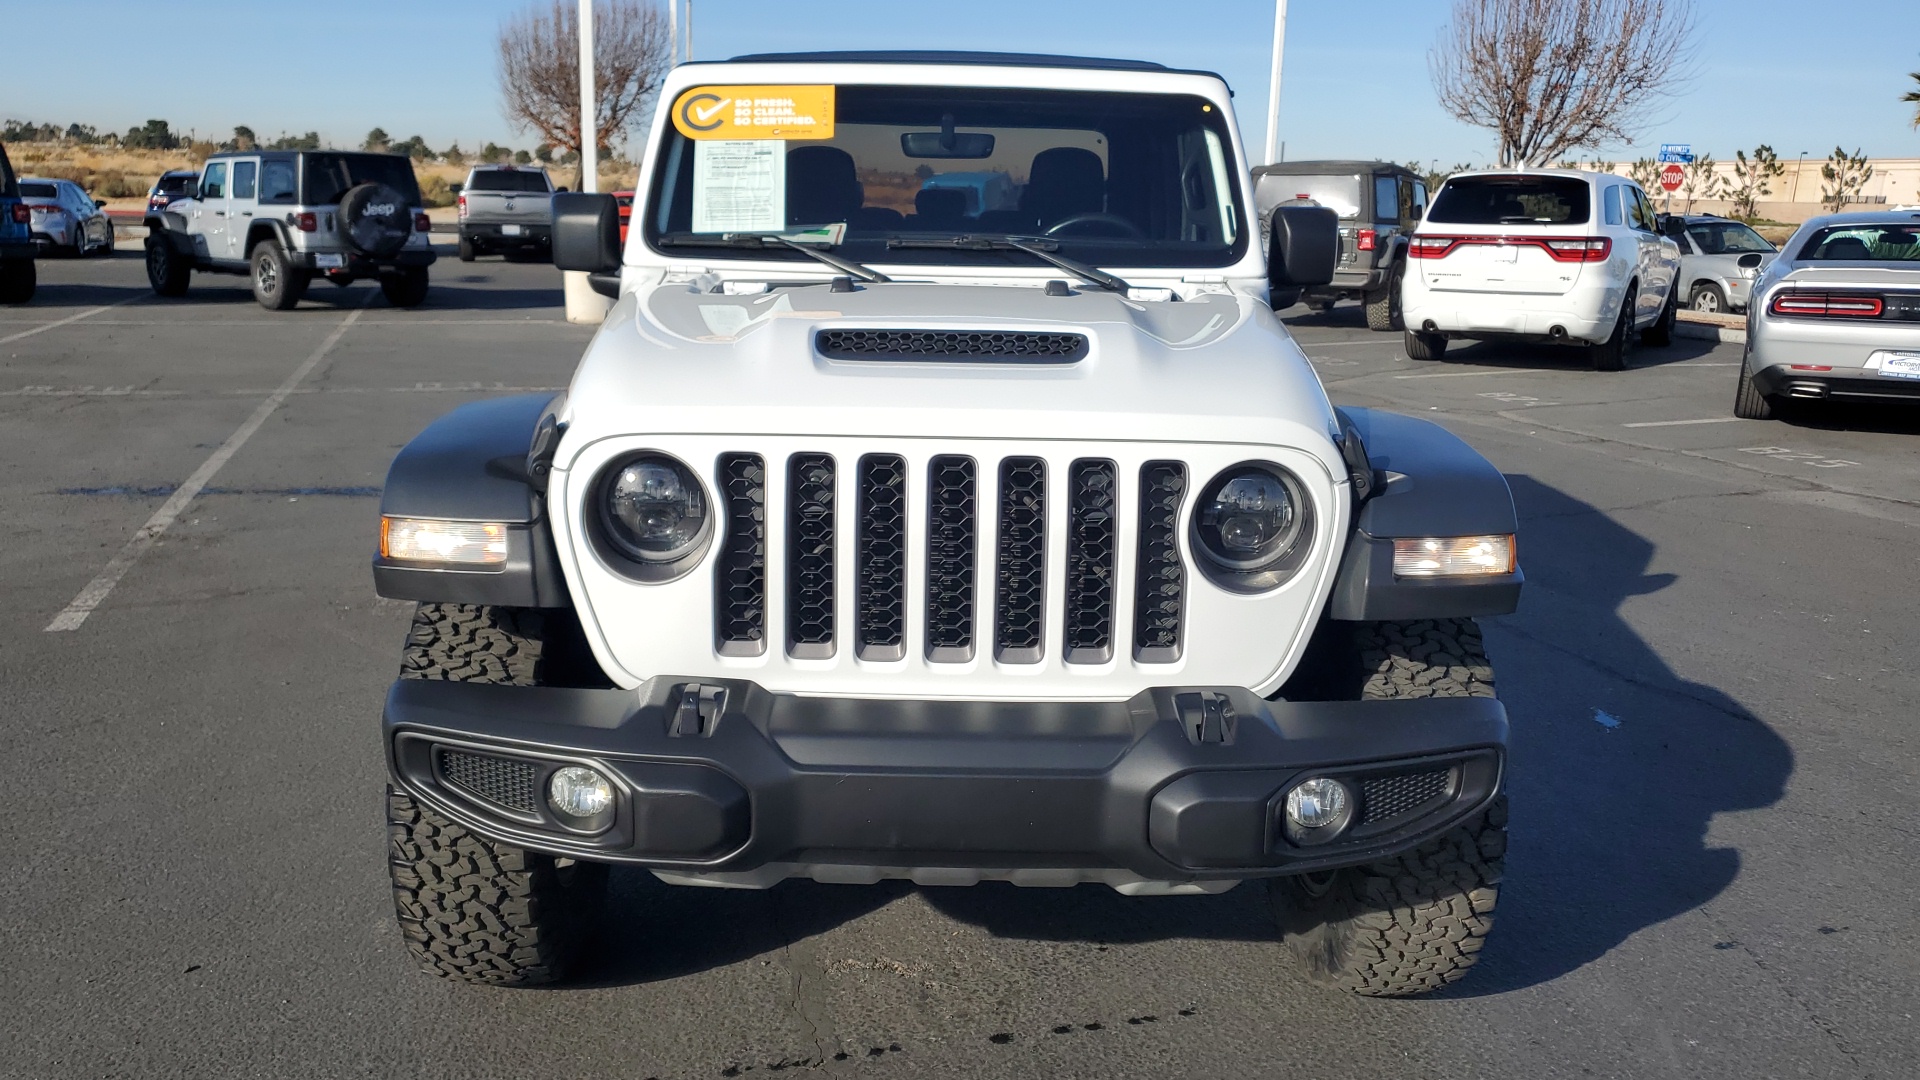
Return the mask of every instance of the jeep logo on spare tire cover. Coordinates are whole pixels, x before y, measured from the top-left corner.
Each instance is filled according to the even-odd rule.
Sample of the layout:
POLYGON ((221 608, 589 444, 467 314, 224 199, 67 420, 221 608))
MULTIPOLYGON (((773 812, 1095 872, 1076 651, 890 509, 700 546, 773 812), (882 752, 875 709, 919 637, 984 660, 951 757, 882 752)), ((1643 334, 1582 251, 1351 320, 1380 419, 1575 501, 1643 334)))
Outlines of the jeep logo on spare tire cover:
POLYGON ((404 196, 389 186, 376 183, 364 183, 349 189, 342 198, 338 211, 344 236, 352 248, 371 257, 390 258, 400 251, 413 231, 413 222, 404 196))

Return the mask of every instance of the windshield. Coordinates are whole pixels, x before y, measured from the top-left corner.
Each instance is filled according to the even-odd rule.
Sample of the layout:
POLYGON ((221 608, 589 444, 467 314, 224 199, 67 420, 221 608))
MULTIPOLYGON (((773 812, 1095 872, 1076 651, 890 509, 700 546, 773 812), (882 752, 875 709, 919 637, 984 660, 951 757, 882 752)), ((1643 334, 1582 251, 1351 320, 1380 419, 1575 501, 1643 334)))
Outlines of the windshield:
MULTIPOLYGON (((1361 215, 1362 178, 1358 174, 1340 175, 1284 175, 1266 174, 1257 181, 1262 208, 1286 204, 1297 204, 1301 200, 1335 210, 1340 219, 1355 219, 1361 215)), ((1392 209, 1390 199, 1386 208, 1390 214, 1392 209)))
POLYGON ((1434 223, 1472 225, 1585 224, 1590 218, 1591 189, 1585 178, 1560 176, 1517 175, 1460 177, 1448 180, 1433 201, 1427 220, 1434 223))
POLYGON ((1756 232, 1744 224, 1736 222, 1714 222, 1686 226, 1687 234, 1703 254, 1712 255, 1758 253, 1772 253, 1777 249, 1756 232))
POLYGON ((316 152, 304 156, 304 203, 312 204, 337 202, 351 187, 368 182, 384 184, 399 192, 412 205, 420 204, 420 196, 410 160, 398 155, 348 154, 316 152))
POLYGON ((1837 226, 1821 230, 1813 235, 1802 249, 1798 259, 1804 261, 1850 261, 1911 262, 1920 261, 1920 225, 1903 224, 1837 226))
MULTIPOLYGON (((676 127, 668 130, 653 180, 647 225, 648 242, 667 251, 727 234, 820 230, 845 258, 861 261, 1032 266, 1032 256, 1002 247, 900 247, 897 242, 971 234, 1050 237, 1064 256, 1096 263, 1156 266, 1225 266, 1245 253, 1247 232, 1237 213, 1237 175, 1226 118, 1204 98, 1182 95, 932 87, 844 86, 833 88, 832 136, 820 140, 690 138, 676 127)), ((740 258, 804 260, 800 253, 756 246, 740 250, 740 258)), ((703 101, 704 90, 680 100, 703 101)), ((701 258, 725 257, 710 249, 701 258)))
POLYGON ((535 171, 517 171, 488 170, 474 172, 465 190, 477 192, 527 192, 548 193, 551 189, 546 173, 535 171))

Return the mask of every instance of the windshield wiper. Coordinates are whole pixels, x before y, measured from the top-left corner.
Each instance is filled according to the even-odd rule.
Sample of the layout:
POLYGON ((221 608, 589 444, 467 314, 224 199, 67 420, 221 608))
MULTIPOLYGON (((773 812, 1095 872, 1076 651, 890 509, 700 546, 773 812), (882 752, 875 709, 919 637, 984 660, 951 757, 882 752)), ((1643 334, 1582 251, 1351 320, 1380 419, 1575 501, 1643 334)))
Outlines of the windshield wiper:
POLYGON ((1015 237, 1006 235, 964 234, 959 236, 926 239, 896 238, 888 241, 888 248, 935 248, 982 251, 997 250, 1017 250, 1031 255, 1079 277, 1087 282, 1111 291, 1125 293, 1132 287, 1124 279, 1086 263, 1055 254, 1059 245, 1054 241, 1038 238, 1015 237))
POLYGON ((728 233, 716 235, 682 234, 662 237, 658 242, 661 246, 723 247, 757 248, 784 247, 798 251, 832 268, 871 283, 888 283, 892 278, 859 263, 834 255, 817 245, 801 243, 780 235, 752 233, 728 233))

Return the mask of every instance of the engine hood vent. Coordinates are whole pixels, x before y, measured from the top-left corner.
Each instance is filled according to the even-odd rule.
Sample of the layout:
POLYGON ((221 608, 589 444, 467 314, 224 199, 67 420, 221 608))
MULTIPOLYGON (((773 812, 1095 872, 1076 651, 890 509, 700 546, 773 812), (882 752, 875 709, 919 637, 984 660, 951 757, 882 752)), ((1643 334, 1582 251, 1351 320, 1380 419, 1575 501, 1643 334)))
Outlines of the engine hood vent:
POLYGON ((892 329, 841 329, 820 331, 816 336, 816 349, 822 357, 839 360, 1009 363, 1021 364, 1071 364, 1087 356, 1089 345, 1085 334, 1065 332, 981 331, 892 329))

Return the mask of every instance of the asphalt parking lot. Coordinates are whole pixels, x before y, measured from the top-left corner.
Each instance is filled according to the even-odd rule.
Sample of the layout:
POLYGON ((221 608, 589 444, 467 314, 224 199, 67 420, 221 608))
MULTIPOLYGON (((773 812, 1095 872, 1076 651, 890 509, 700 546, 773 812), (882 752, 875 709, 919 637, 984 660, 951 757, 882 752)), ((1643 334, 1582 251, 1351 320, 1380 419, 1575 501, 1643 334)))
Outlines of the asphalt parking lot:
POLYGON ((111 260, 43 261, 37 301, 0 311, 0 491, 10 510, 0 521, 0 678, 10 714, 0 728, 0 971, 0 1076, 731 1077, 804 1069, 869 1076, 1904 1077, 1920 1075, 1920 831, 1911 808, 1920 783, 1914 607, 1920 595, 1920 417, 1821 411, 1784 424, 1730 419, 1739 346, 1690 341, 1634 354, 1627 373, 1593 373, 1567 353, 1475 346, 1432 365, 1406 360, 1396 335, 1368 334, 1355 307, 1289 318, 1336 401, 1420 413, 1455 430, 1507 472, 1521 511, 1528 588, 1519 613, 1485 622, 1502 694, 1514 718, 1512 850, 1497 928, 1479 969, 1442 998, 1395 1002, 1336 997, 1293 974, 1253 886, 1208 898, 1127 899, 1096 885, 1064 891, 786 885, 766 893, 672 889, 620 870, 588 980, 559 990, 505 991, 442 983, 412 970, 393 925, 385 878, 377 711, 395 667, 410 607, 374 597, 367 568, 384 470, 394 451, 439 412, 489 394, 564 385, 590 332, 563 322, 556 274, 547 266, 440 262, 427 306, 396 311, 369 285, 316 289, 295 313, 263 312, 236 279, 201 277, 185 302, 152 298, 135 252, 111 260))

